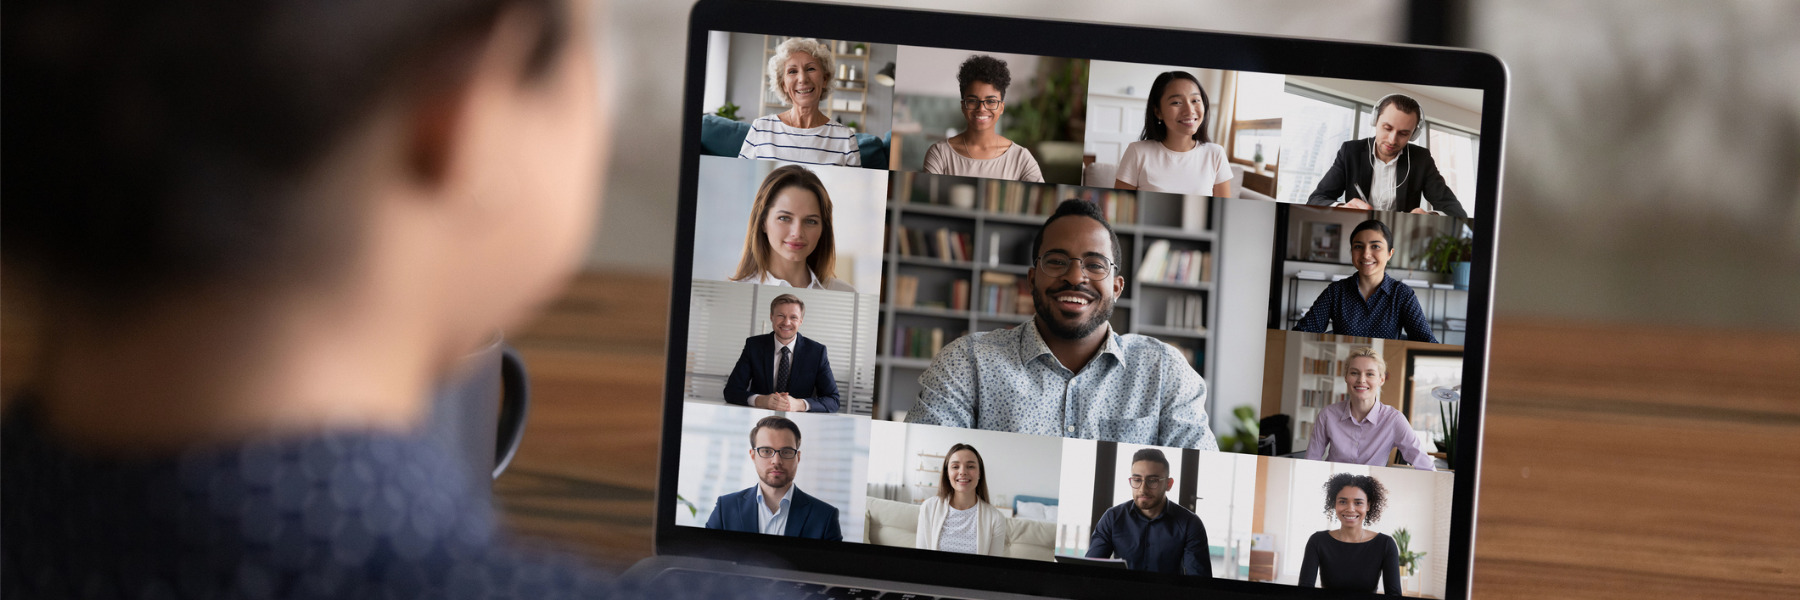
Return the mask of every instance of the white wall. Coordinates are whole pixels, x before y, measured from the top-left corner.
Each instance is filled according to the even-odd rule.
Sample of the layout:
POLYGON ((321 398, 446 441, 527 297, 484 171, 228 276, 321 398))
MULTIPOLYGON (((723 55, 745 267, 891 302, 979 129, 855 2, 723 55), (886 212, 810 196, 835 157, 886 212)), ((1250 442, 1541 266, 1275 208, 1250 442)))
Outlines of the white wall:
POLYGON ((1264 353, 1269 296, 1270 265, 1273 259, 1276 203, 1257 200, 1223 199, 1222 223, 1219 243, 1221 260, 1217 296, 1219 319, 1211 330, 1218 339, 1210 358, 1214 363, 1216 381, 1209 381, 1208 409, 1216 435, 1231 433, 1230 427, 1220 423, 1236 406, 1249 406, 1260 414, 1264 353))
POLYGON ((897 53, 894 94, 960 98, 956 76, 961 64, 973 54, 985 54, 1005 61, 1012 79, 1007 92, 1007 98, 1028 94, 1036 85, 1038 57, 1034 55, 982 52, 953 49, 901 46, 897 53))
POLYGON ((1373 105, 1383 96, 1394 93, 1403 93, 1418 100, 1427 119, 1445 122, 1479 133, 1481 112, 1479 91, 1446 87, 1388 83, 1317 77, 1287 76, 1287 83, 1352 99, 1373 105))

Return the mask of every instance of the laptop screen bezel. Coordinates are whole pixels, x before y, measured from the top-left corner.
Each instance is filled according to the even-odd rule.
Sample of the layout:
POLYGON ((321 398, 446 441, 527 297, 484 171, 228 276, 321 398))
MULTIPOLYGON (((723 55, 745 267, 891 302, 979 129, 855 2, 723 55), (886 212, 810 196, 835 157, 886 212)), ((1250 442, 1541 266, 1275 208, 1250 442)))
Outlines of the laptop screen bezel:
MULTIPOLYGON (((1473 544, 1487 378, 1493 283, 1508 82, 1507 67, 1492 55, 1468 50, 1154 28, 860 6, 756 0, 700 0, 691 11, 687 33, 678 212, 674 244, 654 540, 656 554, 705 557, 761 566, 787 567, 846 576, 892 579, 903 573, 907 582, 1063 597, 1113 596, 1122 593, 1192 591, 1194 582, 1186 577, 852 543, 838 543, 676 526, 675 513, 687 338, 701 148, 699 120, 709 31, 859 40, 865 42, 1078 58, 1479 89, 1482 93, 1481 131, 1472 222, 1474 257, 1471 266, 1458 471, 1454 480, 1446 592, 1449 598, 1467 598, 1472 580, 1473 544)), ((1268 583, 1215 579, 1210 588, 1266 596, 1310 596, 1326 592, 1268 583)))

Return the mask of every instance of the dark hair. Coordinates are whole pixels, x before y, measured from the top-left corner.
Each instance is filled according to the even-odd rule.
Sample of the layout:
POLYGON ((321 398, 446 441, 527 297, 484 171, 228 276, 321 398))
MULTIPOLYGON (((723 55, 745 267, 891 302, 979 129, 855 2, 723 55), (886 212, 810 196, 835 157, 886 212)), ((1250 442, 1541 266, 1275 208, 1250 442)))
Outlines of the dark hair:
POLYGON ((941 498, 948 498, 954 493, 950 483, 948 466, 952 455, 961 450, 967 450, 974 454, 977 460, 980 476, 975 490, 978 498, 983 502, 990 502, 986 484, 988 479, 984 460, 978 451, 972 445, 957 443, 952 446, 944 457, 941 467, 937 496, 941 498))
POLYGON ((1110 239, 1112 248, 1112 261, 1122 269, 1125 260, 1122 256, 1122 244, 1098 205, 1083 200, 1071 198, 1060 203, 1055 211, 1043 224, 1032 239, 1033 264, 1042 253, 1044 231, 1054 222, 1060 218, 1072 216, 1087 217, 1099 222, 1106 230, 1110 239))
POLYGON ((1391 228, 1381 221, 1373 219, 1369 219, 1358 224, 1351 232, 1350 239, 1353 241, 1356 235, 1364 231, 1372 230, 1380 232, 1391 251, 1393 245, 1391 228))
POLYGON ((984 82, 994 86, 1004 100, 1011 79, 1009 68, 1004 60, 986 55, 973 55, 961 64, 957 76, 959 95, 966 94, 973 83, 984 82))
MULTIPOLYGON (((1420 126, 1424 124, 1421 105, 1414 99, 1404 94, 1395 93, 1385 96, 1378 101, 1373 112, 1373 119, 1378 121, 1384 109, 1390 106, 1406 114, 1414 115, 1417 119, 1420 126)), ((1417 132, 1418 127, 1416 125, 1413 131, 1417 132)))
POLYGON ((1137 451, 1133 454, 1131 462, 1133 464, 1139 462, 1148 461, 1160 464, 1164 467, 1166 473, 1172 470, 1170 464, 1161 450, 1154 448, 1145 448, 1137 451))
POLYGON ((1340 473, 1331 477, 1323 486, 1326 492, 1325 503, 1325 511, 1328 516, 1334 514, 1335 500, 1339 492, 1348 487, 1356 487, 1362 490, 1368 499, 1368 507, 1365 513, 1365 524, 1372 524, 1377 522, 1385 505, 1386 488, 1377 480, 1371 476, 1340 473))
POLYGON ((1156 114, 1167 86, 1175 79, 1181 79, 1193 82, 1201 95, 1204 108, 1200 127, 1193 137, 1199 144, 1211 143, 1207 132, 1212 114, 1209 95, 1194 75, 1185 71, 1168 71, 1158 75, 1152 85, 1146 107, 1144 128, 1140 140, 1162 141, 1168 134, 1168 129, 1156 114))
POLYGON ((795 438, 795 443, 800 444, 802 435, 798 425, 789 419, 779 416, 768 416, 758 421, 750 432, 749 438, 751 447, 754 448, 756 443, 755 438, 757 433, 764 428, 783 429, 792 432, 795 438))
POLYGON ((357 209, 351 200, 302 197, 313 169, 369 119, 384 98, 434 94, 468 76, 483 38, 506 6, 523 5, 541 9, 542 29, 525 66, 530 80, 547 73, 569 36, 564 0, 394 0, 344 3, 307 0, 242 0, 195 7, 182 4, 105 1, 74 7, 62 2, 20 0, 6 5, 1 51, 6 55, 5 217, 0 233, 7 259, 38 273, 51 294, 100 310, 121 311, 156 296, 243 277, 287 278, 327 273, 358 240, 346 219, 357 209))
POLYGON ((770 304, 770 310, 772 314, 778 307, 785 304, 793 304, 798 305, 804 314, 805 308, 805 304, 801 299, 794 295, 784 293, 774 298, 770 304))
POLYGON ((822 181, 815 173, 800 165, 785 165, 772 170, 761 183, 754 199, 739 266, 731 279, 761 278, 769 269, 772 251, 766 238, 766 221, 779 192, 791 187, 804 189, 816 195, 823 227, 819 240, 806 259, 807 266, 823 283, 835 278, 835 236, 833 228, 833 211, 830 196, 822 181))

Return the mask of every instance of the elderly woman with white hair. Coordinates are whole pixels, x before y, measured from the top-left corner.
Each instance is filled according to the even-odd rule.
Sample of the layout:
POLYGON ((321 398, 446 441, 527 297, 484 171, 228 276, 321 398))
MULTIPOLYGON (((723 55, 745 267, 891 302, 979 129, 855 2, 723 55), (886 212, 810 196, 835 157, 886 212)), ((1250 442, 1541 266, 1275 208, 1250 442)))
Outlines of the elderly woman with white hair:
POLYGON ((738 158, 773 159, 815 165, 862 166, 854 130, 836 122, 820 111, 820 105, 830 95, 833 78, 833 64, 831 52, 827 46, 812 38, 790 38, 779 44, 767 65, 766 78, 771 92, 792 108, 780 113, 761 117, 755 120, 739 151, 738 158))

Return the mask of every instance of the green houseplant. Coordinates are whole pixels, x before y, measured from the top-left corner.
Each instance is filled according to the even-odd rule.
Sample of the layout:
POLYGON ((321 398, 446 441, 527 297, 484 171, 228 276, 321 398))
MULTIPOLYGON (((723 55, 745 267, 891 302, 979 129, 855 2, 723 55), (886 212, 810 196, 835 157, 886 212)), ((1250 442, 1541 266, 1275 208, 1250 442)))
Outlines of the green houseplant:
POLYGON ((716 109, 714 114, 719 117, 729 119, 735 121, 739 120, 738 112, 742 107, 729 101, 716 109))
POLYGON ((1417 561, 1426 555, 1426 552, 1414 552, 1409 549, 1412 536, 1406 528, 1399 528, 1392 534, 1398 548, 1400 566, 1407 577, 1416 577, 1417 561))
POLYGON ((1259 424, 1256 418, 1255 412, 1250 406, 1238 406, 1231 412, 1235 420, 1235 431, 1231 434, 1220 437, 1218 441, 1220 451, 1253 454, 1257 453, 1259 434, 1259 424))
POLYGON ((1458 289, 1468 289, 1469 269, 1472 256, 1472 238, 1450 233, 1435 235, 1429 239, 1425 254, 1426 267, 1430 271, 1452 275, 1452 280, 1458 289))

